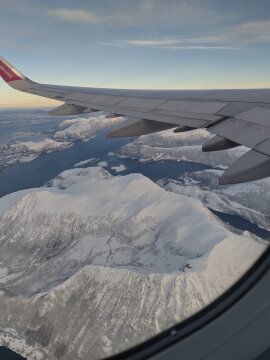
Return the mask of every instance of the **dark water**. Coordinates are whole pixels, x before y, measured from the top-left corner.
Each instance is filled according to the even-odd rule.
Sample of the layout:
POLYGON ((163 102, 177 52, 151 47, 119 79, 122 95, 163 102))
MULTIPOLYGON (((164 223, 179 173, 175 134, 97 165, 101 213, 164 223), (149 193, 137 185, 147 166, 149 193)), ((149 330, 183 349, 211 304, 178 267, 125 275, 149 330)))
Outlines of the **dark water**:
POLYGON ((20 109, 16 110, 0 110, 0 145, 8 143, 14 141, 38 141, 43 139, 49 135, 57 130, 58 126, 63 120, 61 117, 56 117, 48 116, 48 109, 41 110, 39 109, 20 109))
POLYGON ((56 176, 61 172, 68 169, 73 168, 76 163, 85 159, 97 156, 102 158, 110 151, 114 150, 128 141, 126 140, 113 139, 112 141, 101 141, 101 137, 97 136, 96 138, 86 142, 78 142, 72 147, 68 149, 60 151, 55 151, 48 154, 44 154, 31 162, 21 163, 17 163, 11 166, 5 168, 0 171, 0 197, 12 192, 24 189, 41 186, 56 176))
POLYGON ((224 213, 212 209, 208 209, 212 212, 217 216, 223 221, 238 229, 245 231, 249 231, 251 233, 255 234, 260 237, 266 240, 270 240, 270 231, 260 228, 254 224, 242 218, 230 214, 224 213))
POLYGON ((5 347, 1 346, 0 347, 0 360, 25 360, 27 359, 19 355, 11 350, 5 347))
POLYGON ((158 180, 165 177, 169 177, 172 179, 176 179, 186 171, 197 171, 209 168, 202 164, 198 164, 189 162, 163 161, 148 162, 146 163, 131 159, 120 159, 115 156, 108 156, 108 152, 115 151, 120 147, 130 141, 129 139, 106 139, 104 134, 101 134, 87 142, 78 142, 72 147, 68 149, 45 154, 30 162, 16 164, 5 168, 0 171, 0 197, 18 190, 42 186, 48 181, 54 178, 62 171, 73 168, 76 163, 93 157, 97 157, 102 161, 107 161, 109 165, 108 169, 113 175, 117 174, 109 168, 116 165, 123 164, 127 167, 126 171, 121 172, 121 175, 137 172, 141 173, 154 181, 158 180))

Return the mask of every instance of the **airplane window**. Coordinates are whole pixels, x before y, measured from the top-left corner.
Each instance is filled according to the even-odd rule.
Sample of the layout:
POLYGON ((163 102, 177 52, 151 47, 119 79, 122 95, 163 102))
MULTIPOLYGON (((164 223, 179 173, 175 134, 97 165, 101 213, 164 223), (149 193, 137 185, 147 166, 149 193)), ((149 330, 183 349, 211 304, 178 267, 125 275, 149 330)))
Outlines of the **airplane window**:
POLYGON ((68 1, 63 9, 50 0, 44 9, 44 3, 27 1, 15 7, 6 2, 0 15, 0 28, 10 29, 10 19, 17 13, 18 23, 2 45, 5 57, 0 59, 0 174, 0 359, 102 359, 118 354, 148 340, 197 313, 222 295, 242 277, 268 248, 270 237, 269 199, 270 189, 270 130, 268 122, 270 111, 270 82, 268 67, 270 21, 265 19, 266 9, 257 5, 255 15, 253 2, 206 1, 203 9, 198 1, 159 1, 144 0, 137 2, 105 1, 106 5, 79 1, 78 9, 68 1), (16 28, 24 23, 23 32, 16 28))

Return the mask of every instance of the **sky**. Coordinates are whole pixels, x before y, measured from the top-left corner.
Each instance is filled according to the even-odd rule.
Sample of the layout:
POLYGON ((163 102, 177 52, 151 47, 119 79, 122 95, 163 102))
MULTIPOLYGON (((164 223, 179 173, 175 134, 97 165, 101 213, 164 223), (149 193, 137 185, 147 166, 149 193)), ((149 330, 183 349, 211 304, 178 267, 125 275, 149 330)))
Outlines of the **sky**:
MULTIPOLYGON (((0 54, 27 76, 37 82, 76 86, 86 86, 120 88, 163 89, 210 89, 233 88, 270 88, 269 60, 270 56, 270 0, 264 0, 121 0, 8 0, 0 0, 0 54)), ((52 106, 59 103, 39 97, 15 91, 0 81, 0 107, 43 106, 52 106)))

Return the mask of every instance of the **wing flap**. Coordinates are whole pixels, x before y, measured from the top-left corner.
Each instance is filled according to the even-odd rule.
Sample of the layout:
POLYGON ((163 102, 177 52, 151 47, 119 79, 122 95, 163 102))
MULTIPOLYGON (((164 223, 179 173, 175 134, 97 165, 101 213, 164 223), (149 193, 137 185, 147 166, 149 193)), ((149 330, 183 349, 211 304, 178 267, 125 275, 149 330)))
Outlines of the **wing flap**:
POLYGON ((270 157, 254 150, 250 150, 231 165, 224 173, 220 178, 219 181, 220 185, 234 184, 252 181, 261 179, 270 176, 270 157))
POLYGON ((245 112, 241 113, 236 116, 236 118, 249 122, 254 124, 259 125, 266 127, 270 127, 270 110, 269 108, 259 107, 255 107, 245 112))
POLYGON ((263 129, 246 121, 238 119, 230 118, 210 127, 209 126, 208 130, 213 133, 220 136, 228 139, 242 145, 252 148, 254 147, 268 138, 270 138, 270 129, 263 129))
POLYGON ((269 156, 270 158, 270 140, 268 139, 260 143, 254 147, 254 151, 255 150, 269 156))

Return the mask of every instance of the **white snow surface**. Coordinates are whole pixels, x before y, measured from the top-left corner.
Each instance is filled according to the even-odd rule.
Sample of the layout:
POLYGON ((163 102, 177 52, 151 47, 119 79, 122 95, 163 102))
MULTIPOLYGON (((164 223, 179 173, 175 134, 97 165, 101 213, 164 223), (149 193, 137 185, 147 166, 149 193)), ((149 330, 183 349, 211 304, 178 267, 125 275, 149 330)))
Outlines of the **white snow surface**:
POLYGON ((88 140, 96 136, 98 132, 104 130, 108 130, 125 120, 123 117, 119 117, 115 118, 107 119, 103 113, 99 113, 97 114, 73 119, 68 119, 62 122, 59 126, 59 130, 55 133, 54 137, 57 139, 82 140, 88 140))
POLYGON ((124 146, 117 151, 117 156, 135 158, 141 161, 173 160, 182 161, 190 161, 202 163, 210 166, 212 169, 190 173, 187 173, 177 181, 164 179, 158 182, 167 190, 199 199, 207 206, 213 209, 239 216, 258 225, 263 228, 270 230, 269 204, 264 195, 269 193, 269 179, 262 180, 238 185, 222 186, 218 185, 218 178, 224 173, 220 170, 226 168, 233 162, 243 155, 248 149, 243 146, 225 151, 203 153, 201 147, 209 139, 214 136, 203 129, 199 129, 183 133, 173 133, 173 130, 169 130, 139 137, 131 143, 124 146))
POLYGON ((97 165, 101 167, 107 167, 108 165, 109 164, 105 161, 100 161, 100 163, 99 161, 97 165))
POLYGON ((98 158, 94 157, 92 157, 92 158, 81 161, 75 164, 74 167, 79 167, 84 166, 90 164, 94 164, 98 162, 99 160, 98 158))
POLYGON ((26 337, 19 334, 12 328, 8 328, 2 329, 0 326, 0 344, 11 349, 17 353, 24 357, 28 360, 56 360, 56 358, 45 349, 37 344, 29 344, 26 337))
POLYGON ((118 173, 121 172, 125 171, 127 169, 125 165, 121 164, 113 166, 112 165, 111 169, 118 173))
POLYGON ((167 190, 199 199, 207 206, 215 210, 236 215, 258 225, 260 227, 270 230, 270 225, 269 202, 265 194, 270 194, 270 178, 263 179, 247 183, 225 186, 220 186, 218 180, 222 173, 223 172, 219 170, 210 169, 186 174, 177 181, 164 179, 158 183, 167 190))
MULTIPOLYGON (((124 120, 124 118, 120 117, 109 119, 105 118, 105 113, 99 112, 94 115, 86 115, 83 117, 79 117, 64 120, 59 126, 58 131, 53 135, 54 139, 46 138, 40 141, 18 141, 7 144, 0 145, 1 163, 1 167, 12 165, 19 161, 20 162, 29 162, 35 159, 43 153, 49 153, 56 150, 63 150, 72 146, 76 140, 88 141, 96 136, 98 132, 110 129, 124 120)), ((28 137, 29 133, 27 133, 28 137)), ((81 166, 87 165, 85 164, 81 166)))
POLYGON ((51 186, 22 191, 0 198, 0 263, 1 273, 0 284, 2 291, 0 305, 0 323, 3 328, 11 328, 29 340, 30 344, 39 345, 59 360, 77 359, 81 360, 101 358, 122 350, 158 333, 198 311, 226 290, 244 273, 266 248, 266 244, 246 232, 241 235, 233 233, 198 200, 187 196, 166 191, 142 175, 112 176, 101 167, 77 168, 63 172, 51 182, 51 186))
POLYGON ((62 150, 70 147, 73 145, 71 142, 63 141, 56 141, 52 139, 47 138, 40 141, 35 142, 31 141, 23 142, 17 142, 19 141, 13 143, 7 144, 1 146, 1 151, 4 155, 8 164, 13 164, 17 162, 17 161, 22 162, 28 162, 33 160, 43 153, 49 153, 58 150, 62 150))
MULTIPOLYGON (((198 258, 202 257, 206 259, 216 245, 228 241, 245 242, 260 250, 262 246, 248 236, 240 236, 233 234, 227 229, 203 206, 199 200, 165 191, 141 174, 133 174, 121 177, 113 177, 103 168, 91 167, 84 169, 80 168, 65 171, 51 182, 51 186, 21 191, 6 196, 0 199, 1 219, 0 223, 1 243, 10 243, 2 253, 3 258, 0 262, 1 268, 9 268, 8 275, 12 275, 11 290, 16 293, 23 291, 30 293, 46 288, 64 273, 70 275, 81 267, 82 262, 105 266, 125 268, 144 273, 181 273, 187 264, 191 264, 191 271, 197 271, 198 258), (28 267, 19 271, 16 267, 11 267, 8 258, 4 253, 14 248, 23 250, 19 256, 28 267), (37 262, 37 252, 42 257, 47 256, 52 266, 47 271, 46 277, 42 279, 42 267, 46 263, 37 262), (65 257, 54 256, 51 260, 47 253, 65 247, 65 257), (29 273, 23 288, 22 272, 29 273), (72 237, 69 233, 70 226, 75 226, 72 237), (6 223, 11 223, 11 229, 6 229, 6 223), (64 227, 65 221, 72 221, 68 226, 64 227), (18 276, 18 285, 13 276, 18 276), (35 284, 35 278, 40 280, 35 284), (60 227, 62 232, 58 233, 60 227)), ((1 277, 1 283, 5 283, 5 278, 1 277)))
POLYGON ((173 160, 199 162, 214 167, 221 168, 225 168, 248 150, 246 147, 241 147, 220 152, 212 152, 206 153, 202 152, 202 145, 213 136, 204 129, 195 130, 184 133, 174 133, 172 129, 161 132, 142 136, 130 143, 125 145, 118 150, 117 153, 120 157, 128 157, 138 159, 142 161, 173 160))

